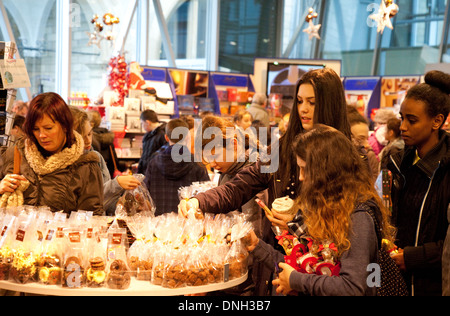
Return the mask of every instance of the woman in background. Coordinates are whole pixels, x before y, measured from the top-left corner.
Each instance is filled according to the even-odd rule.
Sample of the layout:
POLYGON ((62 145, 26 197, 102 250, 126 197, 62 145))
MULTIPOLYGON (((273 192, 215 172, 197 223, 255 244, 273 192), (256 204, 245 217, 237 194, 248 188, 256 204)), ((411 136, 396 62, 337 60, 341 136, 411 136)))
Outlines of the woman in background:
POLYGON ((83 110, 72 106, 70 108, 74 118, 74 130, 78 132, 83 138, 85 146, 85 152, 91 152, 96 154, 99 160, 99 166, 102 172, 104 193, 104 208, 107 216, 114 216, 117 202, 120 197, 125 193, 125 190, 135 190, 141 183, 136 178, 130 175, 126 176, 118 176, 112 180, 106 163, 101 154, 93 149, 92 145, 93 137, 93 127, 90 121, 87 113, 83 110))

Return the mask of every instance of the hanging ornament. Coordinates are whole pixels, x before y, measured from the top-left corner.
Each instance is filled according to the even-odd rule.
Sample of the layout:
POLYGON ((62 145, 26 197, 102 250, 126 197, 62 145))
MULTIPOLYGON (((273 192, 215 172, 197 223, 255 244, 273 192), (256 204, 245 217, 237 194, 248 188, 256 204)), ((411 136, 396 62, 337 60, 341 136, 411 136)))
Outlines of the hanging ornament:
POLYGON ((318 13, 314 11, 314 9, 313 8, 309 8, 308 14, 306 18, 306 22, 309 24, 308 28, 304 29, 303 32, 309 34, 309 40, 311 41, 313 37, 317 38, 319 41, 321 38, 318 32, 321 28, 321 24, 315 25, 312 21, 318 17, 318 13))
POLYGON ((319 13, 315 12, 313 8, 309 8, 308 13, 309 13, 306 18, 306 22, 309 22, 318 17, 318 14, 319 13))
POLYGON ((395 17, 399 11, 399 9, 398 5, 393 2, 393 0, 382 0, 380 6, 378 13, 370 15, 369 18, 373 20, 377 23, 377 32, 383 34, 385 27, 387 27, 393 30, 393 26, 391 20, 391 18, 395 17))
POLYGON ((106 13, 103 17, 103 23, 111 28, 104 33, 106 34, 101 34, 104 30, 104 25, 98 20, 100 19, 97 14, 93 16, 91 22, 94 26, 94 32, 86 32, 89 38, 88 46, 96 45, 101 49, 101 41, 104 40, 111 42, 112 47, 116 38, 113 28, 115 24, 119 24, 120 20, 119 18, 110 13, 106 13))
POLYGON ((112 14, 111 13, 107 13, 103 16, 103 20, 104 24, 110 26, 114 24, 118 24, 120 23, 120 19, 112 14))
POLYGON ((88 46, 95 45, 96 45, 100 48, 101 48, 100 44, 104 37, 100 34, 103 30, 103 25, 97 20, 99 19, 98 15, 94 15, 90 23, 94 25, 94 32, 86 32, 89 38, 88 46))
POLYGON ((119 55, 115 57, 112 57, 109 63, 109 86, 112 90, 116 92, 118 98, 113 102, 112 106, 123 106, 125 97, 128 93, 128 79, 129 81, 128 72, 128 65, 125 60, 125 55, 119 55))

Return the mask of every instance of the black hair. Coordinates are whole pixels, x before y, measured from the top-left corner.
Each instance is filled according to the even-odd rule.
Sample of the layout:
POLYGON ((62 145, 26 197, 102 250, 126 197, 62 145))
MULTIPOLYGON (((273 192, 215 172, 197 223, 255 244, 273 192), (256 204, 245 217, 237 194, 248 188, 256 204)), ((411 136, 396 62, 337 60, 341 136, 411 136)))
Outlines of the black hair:
POLYGON ((147 110, 143 112, 142 111, 140 119, 143 121, 147 121, 147 120, 153 123, 155 123, 159 122, 158 116, 157 115, 155 111, 151 110, 147 110))
POLYGON ((314 113, 314 124, 321 124, 333 127, 341 132, 350 140, 352 139, 351 128, 348 119, 346 110, 347 106, 343 84, 338 74, 333 70, 329 68, 314 70, 308 72, 301 78, 296 87, 296 93, 294 97, 294 104, 290 116, 289 124, 286 133, 281 137, 279 145, 280 147, 279 152, 283 160, 280 164, 280 168, 278 173, 279 179, 285 188, 294 174, 294 180, 296 181, 298 177, 298 169, 295 156, 292 150, 291 146, 297 136, 305 131, 301 122, 298 107, 298 93, 301 85, 306 84, 312 85, 315 93, 316 105, 314 113))
POLYGON ((444 115, 444 123, 449 115, 450 107, 450 74, 439 71, 431 71, 426 74, 425 79, 425 83, 420 84, 413 87, 408 91, 406 98, 409 99, 413 99, 417 101, 422 101, 426 106, 428 115, 433 118, 440 114, 444 115))
POLYGON ((173 132, 176 128, 180 127, 184 127, 187 132, 189 130, 189 126, 184 120, 180 119, 174 119, 170 121, 169 121, 167 125, 166 126, 165 133, 171 142, 176 143, 180 142, 183 138, 185 135, 180 134, 175 136, 174 138, 173 132))
POLYGON ((14 119, 13 126, 13 128, 18 127, 21 129, 25 128, 24 127, 25 119, 25 117, 20 115, 16 115, 14 119))

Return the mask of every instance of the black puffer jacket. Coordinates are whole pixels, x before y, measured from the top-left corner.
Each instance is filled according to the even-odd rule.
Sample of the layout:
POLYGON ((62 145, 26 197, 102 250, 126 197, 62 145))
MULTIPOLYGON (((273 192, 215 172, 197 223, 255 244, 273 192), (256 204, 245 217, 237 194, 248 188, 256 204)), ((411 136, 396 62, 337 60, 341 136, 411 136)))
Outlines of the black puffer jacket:
POLYGON ((439 144, 414 166, 413 163, 416 151, 416 147, 408 147, 403 151, 392 156, 388 165, 389 170, 393 173, 392 195, 393 203, 393 224, 398 228, 397 239, 397 245, 404 250, 405 263, 407 271, 405 277, 411 286, 411 293, 418 296, 427 295, 442 295, 442 250, 448 227, 447 211, 450 200, 450 136, 445 131, 441 131, 439 144))

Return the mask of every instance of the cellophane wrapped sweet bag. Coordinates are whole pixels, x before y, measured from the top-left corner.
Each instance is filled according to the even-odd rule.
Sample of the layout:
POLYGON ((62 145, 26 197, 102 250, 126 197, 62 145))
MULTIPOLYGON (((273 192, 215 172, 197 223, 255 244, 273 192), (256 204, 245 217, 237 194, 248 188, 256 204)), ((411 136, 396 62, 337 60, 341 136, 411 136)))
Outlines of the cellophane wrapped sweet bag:
POLYGON ((206 253, 204 252, 204 248, 199 245, 191 248, 190 251, 190 255, 187 262, 187 286, 202 286, 207 285, 210 283, 214 283, 210 275, 210 271, 208 265, 208 261, 206 253))
POLYGON ((60 225, 59 216, 60 213, 56 213, 48 223, 45 228, 43 238, 38 254, 39 254, 38 261, 38 282, 45 285, 61 285, 63 270, 63 261, 62 263, 63 254, 62 243, 58 241, 57 235, 58 229, 60 225))
POLYGON ((127 190, 118 201, 117 206, 122 205, 123 209, 127 216, 132 216, 139 213, 144 212, 149 212, 154 215, 156 209, 152 198, 147 188, 144 183, 145 175, 139 174, 133 176, 142 183, 135 190, 127 190))
POLYGON ((169 247, 168 252, 164 265, 164 269, 162 285, 163 287, 173 289, 178 288, 185 287, 187 278, 186 260, 189 256, 190 251, 185 247, 177 248, 169 247))
POLYGON ((128 233, 127 237, 130 245, 134 243, 135 239, 133 235, 129 229, 126 223, 127 217, 131 217, 137 214, 143 213, 147 214, 146 216, 154 217, 156 209, 154 202, 144 182, 145 176, 141 174, 133 175, 142 184, 133 190, 126 190, 122 196, 117 203, 116 210, 115 214, 118 225, 122 228, 126 228, 128 233))
POLYGON ((153 285, 162 286, 164 278, 164 274, 170 259, 169 254, 171 247, 172 246, 159 240, 154 244, 153 255, 153 262, 151 282, 153 285))
POLYGON ((209 274, 208 279, 208 283, 211 284, 220 283, 224 282, 224 271, 225 259, 228 252, 229 248, 225 243, 220 243, 216 244, 210 243, 205 243, 203 246, 204 250, 203 250, 206 255, 207 268, 209 274))
POLYGON ((86 234, 85 253, 87 259, 85 271, 85 278, 87 287, 92 288, 100 288, 105 286, 107 274, 106 271, 106 264, 107 242, 104 241, 107 237, 104 231, 106 224, 101 218, 91 218, 88 223, 86 234))
POLYGON ((36 210, 33 208, 23 208, 19 213, 18 217, 15 224, 11 249, 13 250, 13 260, 10 272, 10 277, 12 281, 21 284, 26 284, 35 281, 37 269, 37 256, 34 247, 36 239, 33 233, 34 225, 37 214, 36 210))
POLYGON ((115 221, 108 231, 107 260, 107 269, 108 273, 107 278, 107 286, 112 289, 119 290, 125 290, 129 288, 131 281, 131 273, 127 264, 127 257, 128 245, 127 230, 123 228, 120 228, 115 221))
POLYGON ((63 278, 62 286, 74 289, 85 287, 85 277, 84 273, 86 266, 87 259, 84 251, 86 238, 83 227, 79 226, 74 226, 64 229, 66 244, 64 253, 63 278))
POLYGON ((6 213, 6 209, 2 214, 0 222, 0 281, 5 281, 9 280, 10 272, 11 267, 13 259, 13 252, 11 246, 12 237, 13 233, 13 229, 16 218, 13 213, 7 212, 6 213))
POLYGON ((234 217, 235 222, 231 229, 231 246, 225 260, 226 265, 229 270, 229 280, 231 280, 242 277, 247 273, 248 269, 248 253, 242 239, 248 235, 253 229, 251 223, 245 220, 245 216, 243 214, 234 217))
POLYGON ((153 238, 153 231, 150 230, 152 217, 150 212, 142 212, 126 218, 126 224, 133 235, 135 239, 134 243, 130 246, 128 253, 128 265, 133 276, 142 281, 150 281, 153 263, 150 259, 150 244, 153 238))

